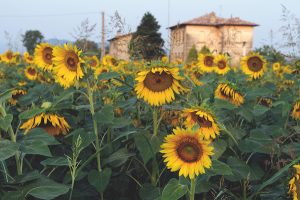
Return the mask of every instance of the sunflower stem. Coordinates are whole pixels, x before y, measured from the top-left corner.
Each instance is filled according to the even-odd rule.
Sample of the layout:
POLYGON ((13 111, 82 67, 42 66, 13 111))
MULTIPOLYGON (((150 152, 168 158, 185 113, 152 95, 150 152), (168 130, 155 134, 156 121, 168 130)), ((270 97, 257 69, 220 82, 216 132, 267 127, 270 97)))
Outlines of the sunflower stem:
POLYGON ((153 136, 157 136, 158 132, 158 107, 154 107, 153 110, 153 136))
POLYGON ((195 191, 196 183, 195 178, 193 179, 191 179, 190 187, 189 200, 194 200, 195 195, 195 191))

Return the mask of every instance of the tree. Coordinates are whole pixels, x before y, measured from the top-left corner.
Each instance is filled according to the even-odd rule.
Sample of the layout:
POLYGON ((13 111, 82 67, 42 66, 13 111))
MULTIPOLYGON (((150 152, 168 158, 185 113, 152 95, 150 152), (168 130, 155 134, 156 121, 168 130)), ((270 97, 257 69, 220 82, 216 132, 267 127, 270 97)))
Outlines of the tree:
POLYGON ((30 31, 26 31, 24 35, 22 36, 23 38, 22 43, 23 41, 23 44, 26 48, 29 53, 32 54, 34 53, 34 50, 37 44, 41 43, 44 38, 44 37, 40 31, 36 30, 28 30, 30 31))
POLYGON ((277 62, 284 63, 285 61, 285 56, 280 52, 276 50, 273 46, 265 45, 261 47, 254 50, 254 52, 258 52, 261 55, 265 57, 267 61, 272 63, 277 62))
POLYGON ((194 44, 189 51, 186 61, 187 64, 188 62, 188 64, 194 61, 196 62, 198 57, 198 53, 196 49, 196 47, 194 44))
POLYGON ((205 45, 200 49, 199 53, 204 54, 209 54, 210 53, 210 49, 205 45))
POLYGON ((96 52, 98 52, 99 51, 98 46, 95 42, 87 39, 79 39, 75 41, 75 45, 79 48, 85 51, 96 52))
POLYGON ((139 26, 138 25, 137 30, 134 34, 133 32, 132 38, 129 45, 129 51, 131 59, 144 59, 146 60, 159 59, 164 55, 164 51, 163 48, 164 42, 162 38, 161 37, 161 33, 158 32, 160 28, 160 26, 153 15, 148 12, 144 14, 144 15, 139 26))

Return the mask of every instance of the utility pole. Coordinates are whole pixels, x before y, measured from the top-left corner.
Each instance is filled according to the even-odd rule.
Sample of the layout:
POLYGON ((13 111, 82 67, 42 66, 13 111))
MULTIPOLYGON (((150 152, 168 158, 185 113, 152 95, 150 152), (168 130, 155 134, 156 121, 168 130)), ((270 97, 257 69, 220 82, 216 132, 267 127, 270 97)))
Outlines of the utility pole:
POLYGON ((101 14, 102 14, 102 30, 101 45, 101 57, 102 59, 105 55, 105 17, 104 19, 105 15, 103 11, 101 14))

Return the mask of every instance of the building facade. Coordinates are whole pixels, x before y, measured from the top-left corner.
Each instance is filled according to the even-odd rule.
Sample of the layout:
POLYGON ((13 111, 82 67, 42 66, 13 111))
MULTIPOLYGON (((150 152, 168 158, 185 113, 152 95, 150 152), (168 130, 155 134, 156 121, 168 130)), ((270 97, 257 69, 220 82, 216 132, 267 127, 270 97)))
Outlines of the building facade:
POLYGON ((109 54, 114 57, 120 59, 125 60, 129 60, 130 58, 128 47, 129 44, 132 37, 132 33, 127 34, 123 35, 122 35, 118 32, 116 36, 113 38, 109 40, 110 44, 109 50, 109 54))
POLYGON ((245 55, 252 50, 253 40, 253 31, 254 27, 259 25, 254 23, 246 21, 236 17, 234 18, 223 18, 217 17, 215 13, 213 12, 206 15, 188 21, 174 26, 169 27, 170 29, 170 39, 171 37, 170 46, 170 61, 179 60, 185 61, 189 51, 194 44, 199 52, 204 45, 209 48, 212 53, 216 54, 221 53, 228 54, 232 58, 231 62, 233 65, 237 65, 241 57, 245 55))

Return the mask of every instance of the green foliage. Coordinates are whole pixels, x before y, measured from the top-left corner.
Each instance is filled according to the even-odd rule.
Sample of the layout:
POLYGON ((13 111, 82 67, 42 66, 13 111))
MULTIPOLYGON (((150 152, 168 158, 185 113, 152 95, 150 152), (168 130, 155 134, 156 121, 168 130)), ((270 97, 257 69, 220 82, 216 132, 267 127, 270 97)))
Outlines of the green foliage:
POLYGON ((33 56, 34 50, 37 44, 41 43, 44 38, 44 37, 40 31, 36 30, 27 30, 23 36, 23 44, 26 48, 28 52, 33 56))
POLYGON ((133 33, 129 46, 129 51, 131 59, 135 60, 138 59, 143 59, 147 60, 160 59, 164 54, 163 45, 164 47, 164 42, 162 38, 161 37, 161 33, 158 32, 160 28, 160 26, 155 18, 151 13, 147 12, 148 13, 145 13, 135 33, 133 33))
POLYGON ((199 53, 202 54, 207 54, 211 53, 209 48, 205 45, 200 49, 199 53))
POLYGON ((188 54, 188 55, 186 59, 186 63, 196 62, 198 58, 198 51, 197 53, 196 47, 194 44, 189 51, 188 54))
POLYGON ((268 62, 272 62, 273 63, 277 62, 281 63, 285 63, 285 57, 280 51, 276 49, 273 46, 265 45, 261 47, 255 49, 254 52, 258 52, 261 55, 265 57, 268 62))
POLYGON ((97 43, 93 41, 85 39, 80 39, 82 40, 76 40, 74 44, 75 45, 80 49, 81 49, 88 52, 99 52, 99 54, 101 54, 100 49, 98 47, 97 43))

